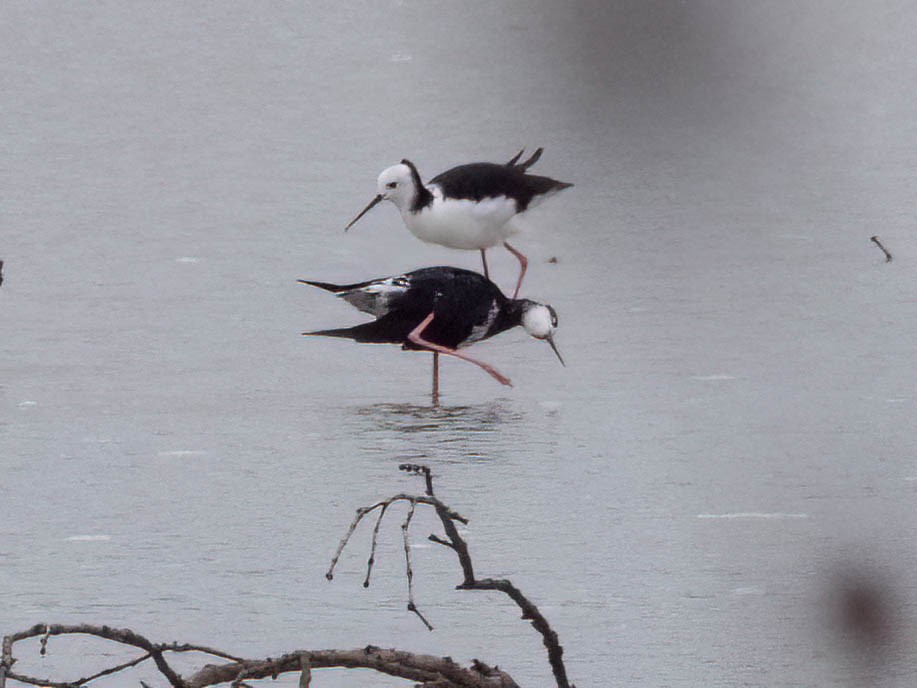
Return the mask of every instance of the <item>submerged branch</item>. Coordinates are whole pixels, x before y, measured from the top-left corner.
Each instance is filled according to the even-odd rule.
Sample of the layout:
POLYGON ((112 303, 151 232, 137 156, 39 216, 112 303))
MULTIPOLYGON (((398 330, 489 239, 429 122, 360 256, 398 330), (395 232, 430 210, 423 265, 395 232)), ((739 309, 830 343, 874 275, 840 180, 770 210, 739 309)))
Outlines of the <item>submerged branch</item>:
MULTIPOLYGON (((126 670, 165 652, 204 652, 224 659, 232 656, 221 651, 194 645, 156 644, 129 629, 115 629, 107 626, 81 625, 51 625, 39 624, 27 630, 6 636, 3 640, 1 685, 5 686, 7 680, 50 688, 76 688, 96 679, 126 670), (14 662, 13 649, 15 642, 43 635, 90 635, 122 644, 146 649, 144 655, 75 681, 60 681, 41 679, 10 671, 14 662)), ((157 662, 160 671, 175 688, 203 688, 225 684, 241 688, 247 685, 244 681, 274 678, 285 673, 300 673, 299 686, 309 688, 313 668, 367 669, 424 684, 441 686, 445 688, 517 688, 515 681, 505 672, 480 666, 462 667, 449 658, 368 646, 364 648, 349 650, 305 650, 265 659, 237 659, 220 664, 208 664, 185 679, 170 669, 163 671, 164 663, 157 662)))

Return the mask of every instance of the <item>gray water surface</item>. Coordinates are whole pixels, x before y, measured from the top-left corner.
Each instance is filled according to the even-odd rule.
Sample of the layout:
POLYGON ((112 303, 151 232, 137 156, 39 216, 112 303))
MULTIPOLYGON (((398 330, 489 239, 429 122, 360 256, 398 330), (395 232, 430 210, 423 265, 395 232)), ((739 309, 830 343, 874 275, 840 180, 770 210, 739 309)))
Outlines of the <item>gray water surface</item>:
MULTIPOLYGON (((917 424, 915 359, 917 296, 914 183, 917 166, 917 12, 910 3, 576 3, 191 3, 55 5, 10 1, 0 7, 0 258, 7 264, 0 294, 0 619, 5 633, 46 621, 129 626, 155 640, 198 642, 254 658, 305 648, 377 645, 497 663, 526 686, 552 684, 540 639, 499 595, 455 591, 461 573, 448 552, 424 539, 437 527, 432 514, 418 513, 413 527, 416 598, 434 633, 406 611, 399 510, 383 528, 373 587, 361 588, 370 528, 359 530, 330 585, 323 575, 356 507, 422 485, 396 469, 404 461, 430 464, 442 498, 471 520, 465 532, 480 575, 509 576, 538 604, 561 637, 569 676, 578 686, 906 686, 915 683, 917 424), (531 214, 529 231, 514 242, 532 261, 523 292, 558 309, 563 369, 546 346, 515 330, 472 349, 514 380, 506 389, 466 362, 443 361, 443 408, 429 407, 429 355, 299 336, 302 330, 358 323, 363 315, 296 278, 351 282, 441 263, 478 269, 478 255, 418 243, 390 205, 376 209, 345 235, 342 227, 371 199, 379 170, 409 156, 427 177, 463 161, 508 159, 522 146, 547 148, 535 171, 577 184, 531 214), (879 642, 843 614, 850 585, 870 588, 885 610, 879 642), (896 258, 889 265, 869 237, 877 233, 896 258)), ((29 651, 17 669, 66 680, 111 661, 105 644, 52 640, 48 658, 29 651)), ((489 263, 504 290, 515 282, 516 261, 495 249, 489 263)), ((322 686, 363 685, 366 675, 324 672, 322 686)), ((152 671, 99 685, 163 684, 152 671)))

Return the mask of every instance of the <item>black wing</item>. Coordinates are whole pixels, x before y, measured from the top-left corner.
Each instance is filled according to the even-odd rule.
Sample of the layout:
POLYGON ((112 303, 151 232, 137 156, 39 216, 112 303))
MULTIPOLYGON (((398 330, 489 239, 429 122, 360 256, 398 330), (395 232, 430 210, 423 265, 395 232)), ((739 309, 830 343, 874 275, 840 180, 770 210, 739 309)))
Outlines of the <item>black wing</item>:
POLYGON ((526 174, 520 165, 510 166, 492 163, 473 163, 453 168, 434 177, 429 183, 438 185, 443 193, 443 197, 479 201, 483 199, 504 196, 515 200, 518 212, 524 211, 534 197, 563 189, 573 185, 547 177, 526 174))
POLYGON ((422 321, 423 317, 417 318, 405 313, 395 312, 384 316, 376 320, 347 328, 329 329, 302 333, 308 336, 326 336, 351 339, 357 342, 366 343, 391 343, 400 344, 404 342, 411 331, 422 321))
MULTIPOLYGON (((479 327, 488 322, 491 309, 495 304, 501 308, 508 300, 496 285, 478 273, 462 269, 442 266, 415 271, 405 275, 411 281, 411 289, 398 304, 399 312, 407 314, 416 325, 433 312, 434 318, 424 331, 423 335, 425 339, 454 349, 467 339, 475 327, 479 327)), ((417 348, 410 344, 406 344, 406 348, 417 348)))
MULTIPOLYGON (((495 301, 499 307, 507 301, 498 287, 478 273, 453 267, 441 266, 413 271, 393 279, 403 280, 410 286, 388 303, 388 310, 376 320, 352 327, 309 332, 303 334, 347 338, 366 343, 402 343, 408 348, 418 348, 407 341, 408 335, 433 311, 434 319, 424 331, 424 339, 453 349, 466 340, 473 328, 486 322, 495 301)), ((375 280, 360 284, 364 287, 385 281, 375 280)), ((347 292, 339 294, 347 298, 347 292)))
POLYGON ((361 311, 379 317, 388 313, 409 288, 409 283, 404 276, 393 276, 347 285, 341 285, 300 279, 299 282, 324 289, 333 293, 347 301, 361 311))

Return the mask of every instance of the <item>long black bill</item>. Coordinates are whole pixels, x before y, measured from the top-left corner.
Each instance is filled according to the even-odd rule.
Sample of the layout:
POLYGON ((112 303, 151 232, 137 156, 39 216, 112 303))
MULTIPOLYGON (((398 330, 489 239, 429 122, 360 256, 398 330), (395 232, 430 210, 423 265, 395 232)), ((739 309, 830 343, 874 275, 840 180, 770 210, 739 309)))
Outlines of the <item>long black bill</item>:
POLYGON ((565 368, 565 363, 554 342, 553 337, 549 337, 546 338, 551 347, 561 363, 565 368))
POLYGON ((376 205, 383 200, 383 196, 379 194, 368 204, 364 210, 345 227, 345 232, 376 205))

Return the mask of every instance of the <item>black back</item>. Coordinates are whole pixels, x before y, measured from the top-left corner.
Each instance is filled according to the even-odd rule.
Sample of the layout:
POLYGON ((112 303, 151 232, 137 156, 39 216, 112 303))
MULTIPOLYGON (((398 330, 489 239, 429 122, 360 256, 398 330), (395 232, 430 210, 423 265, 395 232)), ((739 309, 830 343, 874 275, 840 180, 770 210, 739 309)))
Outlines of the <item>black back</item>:
POLYGON ((455 349, 468 338, 474 328, 487 323, 492 305, 496 300, 500 314, 486 333, 484 339, 519 324, 521 320, 521 311, 516 302, 508 299, 497 286, 476 272, 452 267, 440 266, 413 271, 405 274, 409 287, 390 302, 388 312, 376 320, 352 327, 315 332, 309 334, 343 337, 366 343, 397 343, 411 349, 421 348, 409 341, 407 336, 433 311, 434 318, 424 331, 423 337, 431 342, 455 349))
POLYGON ((433 200, 433 196, 423 183, 416 167, 410 160, 402 159, 401 164, 405 165, 409 168, 413 181, 414 187, 416 191, 411 207, 411 212, 416 212, 431 204, 433 200))
POLYGON ((562 182, 543 176, 525 174, 525 167, 518 165, 510 166, 492 163, 474 163, 455 167, 434 177, 429 183, 438 185, 442 190, 444 197, 479 201, 484 199, 505 196, 515 200, 518 212, 524 212, 534 197, 573 186, 571 184, 562 182))

